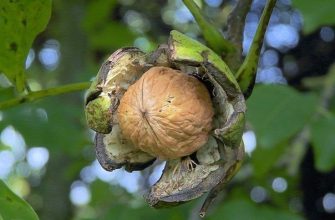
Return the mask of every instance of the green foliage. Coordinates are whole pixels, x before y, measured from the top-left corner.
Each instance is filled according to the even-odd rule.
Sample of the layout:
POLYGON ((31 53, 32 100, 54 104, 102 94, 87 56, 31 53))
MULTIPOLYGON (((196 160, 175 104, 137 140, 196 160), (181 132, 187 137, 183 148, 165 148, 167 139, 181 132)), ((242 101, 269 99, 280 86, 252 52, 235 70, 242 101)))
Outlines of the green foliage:
MULTIPOLYGON (((187 219, 192 203, 183 205, 178 207, 167 209, 155 209, 150 207, 144 203, 142 198, 137 195, 131 195, 129 194, 119 187, 115 187, 111 188, 109 184, 100 181, 96 181, 91 184, 92 196, 93 194, 91 205, 96 210, 95 217, 93 214, 91 218, 85 218, 80 217, 80 213, 76 219, 77 220, 85 220, 92 219, 107 220, 111 219, 126 220, 150 219, 171 220, 180 220, 187 219)), ((87 208, 83 208, 80 212, 84 213, 85 213, 86 209, 87 208)))
POLYGON ((272 147, 277 145, 281 142, 291 137, 299 131, 310 119, 313 114, 316 110, 317 102, 316 96, 312 94, 302 94, 295 91, 291 88, 287 86, 269 85, 264 85, 262 86, 257 86, 254 91, 252 97, 247 101, 248 106, 247 117, 255 130, 257 137, 257 142, 260 147, 272 147))
POLYGON ((218 212, 215 213, 210 219, 216 219, 239 220, 243 219, 254 220, 270 220, 268 219, 275 220, 302 220, 302 218, 289 212, 278 209, 272 207, 267 205, 255 204, 250 201, 242 199, 232 199, 234 200, 227 201, 218 212))
POLYGON ((85 29, 88 34, 89 38, 92 48, 104 50, 108 48, 108 52, 121 47, 129 46, 133 45, 129 45, 135 38, 135 34, 125 24, 111 20, 109 17, 111 13, 117 5, 117 0, 99 0, 97 1, 91 1, 88 6, 87 15, 83 21, 83 25, 85 29))
POLYGON ((90 41, 92 45, 93 48, 101 49, 110 48, 118 48, 126 46, 131 46, 133 45, 128 43, 131 42, 135 39, 135 35, 123 24, 118 23, 114 22, 108 22, 110 23, 103 28, 104 29, 96 30, 92 30, 88 29, 90 34, 90 41))
POLYGON ((261 178, 267 176, 271 170, 276 164, 276 163, 282 155, 289 144, 285 141, 285 142, 266 148, 262 147, 257 147, 255 151, 253 152, 251 162, 253 169, 254 173, 253 173, 256 178, 261 178))
POLYGON ((325 117, 318 120, 313 123, 311 129, 311 139, 315 157, 315 165, 318 170, 324 172, 329 172, 335 168, 335 137, 334 133, 335 129, 335 117, 333 116, 327 118, 325 117))
POLYGON ((321 1, 309 0, 293 0, 292 2, 295 7, 299 9, 303 16, 304 21, 304 25, 303 29, 305 34, 308 34, 314 31, 321 26, 326 25, 330 25, 330 26, 335 24, 335 18, 334 13, 335 9, 335 5, 333 0, 325 0, 321 1))
POLYGON ((29 204, 20 198, 11 191, 1 179, 0 181, 0 219, 3 220, 38 220, 38 217, 34 211, 29 204))
POLYGON ((9 99, 13 97, 14 97, 15 91, 14 87, 9 87, 7 88, 0 88, 0 101, 4 101, 9 99))
POLYGON ((38 33, 39 33, 45 28, 51 14, 51 0, 30 0, 12 1, 4 0, 0 2, 0 25, 1 29, 0 42, 0 72, 3 72, 16 87, 16 89, 20 92, 24 90, 25 82, 25 62, 28 52, 31 47, 33 41, 38 33))

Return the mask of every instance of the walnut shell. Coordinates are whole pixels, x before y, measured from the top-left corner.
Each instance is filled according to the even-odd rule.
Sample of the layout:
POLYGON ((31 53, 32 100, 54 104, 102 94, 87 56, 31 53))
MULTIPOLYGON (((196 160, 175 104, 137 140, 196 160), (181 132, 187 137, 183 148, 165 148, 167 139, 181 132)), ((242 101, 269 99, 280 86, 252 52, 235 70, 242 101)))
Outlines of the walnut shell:
POLYGON ((124 137, 132 141, 134 145, 143 151, 161 159, 174 159, 189 155, 196 151, 207 142, 209 133, 212 127, 213 109, 211 99, 208 90, 199 80, 180 71, 165 67, 152 67, 135 83, 129 87, 127 91, 122 98, 117 111, 119 124, 124 137))

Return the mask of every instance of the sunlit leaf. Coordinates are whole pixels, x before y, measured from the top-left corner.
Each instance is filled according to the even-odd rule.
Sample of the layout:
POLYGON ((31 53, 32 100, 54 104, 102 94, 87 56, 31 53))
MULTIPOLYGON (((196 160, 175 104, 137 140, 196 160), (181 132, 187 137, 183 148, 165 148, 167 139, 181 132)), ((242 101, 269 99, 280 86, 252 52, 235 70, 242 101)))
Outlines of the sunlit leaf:
POLYGON ((334 17, 335 5, 334 0, 312 1, 314 0, 293 0, 292 2, 294 7, 295 7, 300 10, 303 16, 304 22, 303 31, 307 34, 312 32, 321 26, 326 25, 330 25, 330 26, 335 24, 335 15, 334 17))
POLYGON ((334 136, 335 128, 335 117, 330 118, 322 118, 313 123, 311 127, 311 139, 314 152, 315 160, 315 166, 319 171, 328 172, 335 168, 335 134, 334 136))
POLYGON ((38 216, 37 215, 28 203, 23 200, 16 195, 7 187, 5 183, 0 180, 0 219, 7 220, 38 220, 38 216))
POLYGON ((1 29, 0 40, 0 72, 3 72, 16 87, 18 91, 23 91, 25 83, 25 61, 28 53, 33 41, 37 34, 41 32, 46 26, 50 17, 51 11, 51 0, 19 0, 21 1, 13 0, 2 0, 0 3, 0 25, 1 29))
POLYGON ((263 147, 270 147, 274 146, 290 137, 300 130, 310 119, 313 113, 315 112, 317 104, 317 100, 315 96, 311 94, 302 94, 287 86, 271 85, 263 85, 261 86, 257 86, 247 103, 248 109, 247 114, 247 118, 255 130, 258 144, 263 147))

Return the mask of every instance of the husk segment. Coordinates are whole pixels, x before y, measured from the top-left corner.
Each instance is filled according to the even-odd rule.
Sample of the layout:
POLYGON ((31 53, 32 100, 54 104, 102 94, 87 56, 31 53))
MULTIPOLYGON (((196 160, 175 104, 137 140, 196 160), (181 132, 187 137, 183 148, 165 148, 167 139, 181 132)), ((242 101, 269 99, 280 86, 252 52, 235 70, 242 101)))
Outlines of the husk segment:
POLYGON ((155 158, 146 153, 139 150, 131 143, 123 138, 120 130, 118 126, 116 111, 119 104, 119 101, 129 86, 139 79, 144 72, 149 68, 146 65, 146 55, 137 48, 122 48, 113 53, 105 62, 100 69, 95 82, 93 82, 86 99, 86 116, 89 126, 96 131, 95 146, 97 158, 102 167, 109 171, 123 167, 128 171, 141 170, 152 164, 155 158))

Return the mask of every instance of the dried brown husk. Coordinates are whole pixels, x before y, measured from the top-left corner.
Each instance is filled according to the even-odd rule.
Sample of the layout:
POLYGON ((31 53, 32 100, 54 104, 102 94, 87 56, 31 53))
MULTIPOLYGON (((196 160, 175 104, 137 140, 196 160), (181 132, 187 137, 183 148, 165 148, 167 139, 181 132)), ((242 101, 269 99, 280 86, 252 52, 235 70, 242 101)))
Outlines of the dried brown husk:
POLYGON ((156 158, 139 150, 130 142, 124 139, 119 129, 116 111, 121 98, 131 84, 138 80, 148 68, 146 64, 146 55, 137 48, 122 48, 113 53, 104 63, 98 73, 96 81, 92 85, 86 100, 86 109, 94 109, 92 105, 98 105, 99 99, 105 99, 109 106, 104 110, 105 114, 103 115, 92 112, 86 113, 90 127, 96 131, 95 144, 97 159, 103 168, 109 171, 123 167, 128 171, 141 170, 152 164, 156 158), (100 116, 99 118, 93 117, 96 115, 100 116), (103 129, 100 128, 103 122, 103 129), (89 123, 91 119, 93 122, 89 123))

